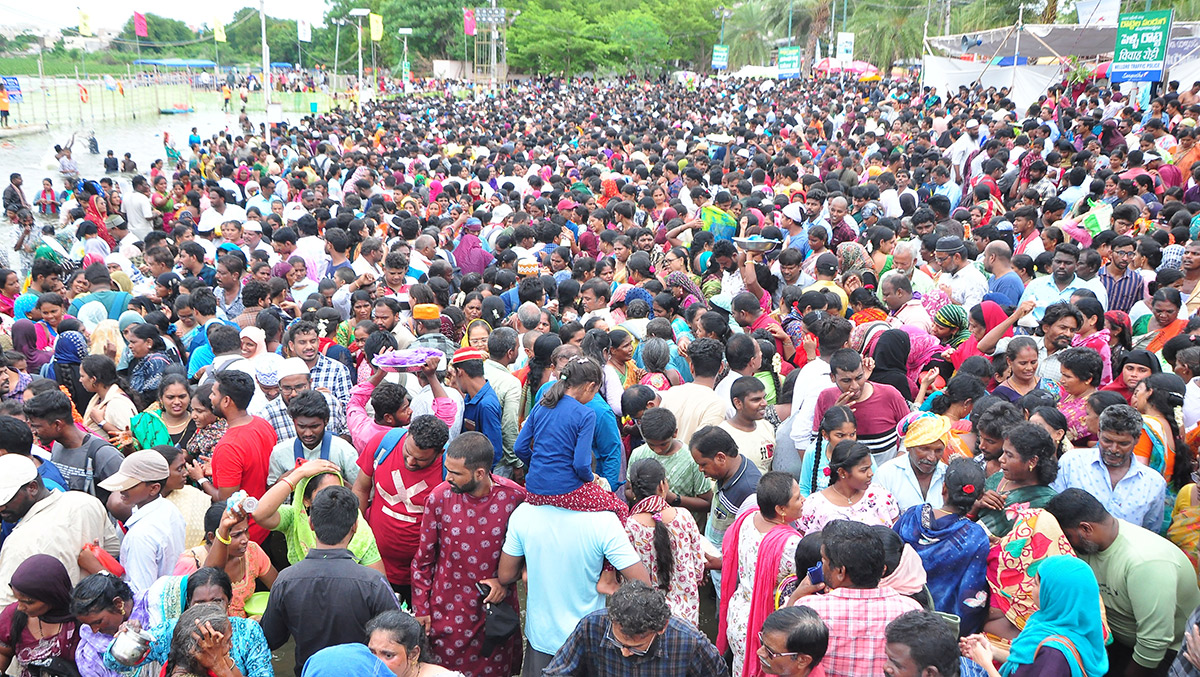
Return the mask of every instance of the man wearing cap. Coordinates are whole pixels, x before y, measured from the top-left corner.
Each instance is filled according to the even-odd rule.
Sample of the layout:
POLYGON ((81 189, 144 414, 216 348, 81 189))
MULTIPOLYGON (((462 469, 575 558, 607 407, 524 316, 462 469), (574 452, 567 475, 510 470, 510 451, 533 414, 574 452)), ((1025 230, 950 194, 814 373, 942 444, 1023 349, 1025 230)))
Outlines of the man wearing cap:
POLYGON ((485 377, 484 362, 489 356, 483 350, 472 348, 461 348, 454 353, 451 362, 453 368, 450 385, 461 392, 464 400, 462 432, 476 431, 483 434, 492 445, 493 455, 492 468, 501 462, 504 450, 502 426, 502 406, 494 390, 485 377))
POLYGON ((125 578, 136 595, 146 592, 159 577, 169 575, 173 572, 179 556, 185 548, 184 538, 186 526, 183 516, 174 504, 162 497, 161 492, 170 474, 169 465, 162 454, 152 449, 133 452, 123 460, 118 471, 100 483, 101 487, 114 493, 114 498, 130 508, 133 514, 125 521, 126 532, 122 540, 120 550, 120 562, 126 570, 125 578))
POLYGON ((835 280, 837 272, 838 261, 836 255, 827 252, 818 256, 814 268, 817 281, 804 289, 805 292, 814 291, 831 291, 837 296, 842 304, 838 314, 845 311, 849 306, 848 296, 842 287, 835 280))
MULTIPOLYGON (((274 374, 275 386, 281 396, 265 401, 257 397, 249 413, 267 420, 275 430, 280 441, 291 440, 297 437, 297 431, 288 410, 289 404, 295 396, 312 388, 312 379, 310 370, 304 360, 296 356, 280 361, 274 374)), ((330 409, 331 415, 327 425, 329 431, 336 436, 343 436, 347 433, 345 406, 340 405, 334 395, 326 389, 318 390, 324 396, 330 409)))
POLYGON ((785 206, 781 212, 781 223, 785 233, 784 248, 798 250, 805 258, 811 251, 808 242, 808 228, 805 222, 804 208, 797 202, 791 202, 785 206))
POLYGON ((941 271, 938 277, 938 286, 951 297, 952 302, 969 309, 982 302, 983 296, 988 293, 988 284, 984 277, 967 257, 967 252, 962 239, 955 236, 939 238, 935 251, 935 258, 941 271))
POLYGON ((423 347, 437 349, 447 356, 453 355, 458 347, 447 337, 442 333, 440 309, 436 304, 417 304, 413 309, 413 323, 417 338, 411 343, 409 347, 423 347))
POLYGON ((99 573, 101 568, 93 556, 81 557, 85 546, 98 542, 103 549, 113 555, 118 553, 119 537, 102 503, 94 497, 80 491, 52 492, 46 488, 32 459, 15 453, 0 455, 0 519, 15 525, 0 549, 0 605, 6 606, 16 601, 9 583, 16 568, 33 554, 49 554, 63 563, 73 584, 88 574, 99 573))

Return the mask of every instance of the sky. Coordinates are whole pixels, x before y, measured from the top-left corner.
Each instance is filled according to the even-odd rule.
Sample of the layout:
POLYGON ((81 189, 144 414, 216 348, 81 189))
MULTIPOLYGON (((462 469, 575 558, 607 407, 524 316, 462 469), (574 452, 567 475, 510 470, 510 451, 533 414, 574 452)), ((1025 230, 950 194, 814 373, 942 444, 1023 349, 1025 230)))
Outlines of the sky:
MULTIPOLYGON (((13 0, 0 0, 0 24, 31 24, 45 28, 59 28, 77 25, 78 7, 89 7, 94 28, 120 29, 134 11, 156 14, 183 21, 191 26, 211 24, 216 18, 228 23, 238 9, 251 4, 257 4, 257 0, 207 0, 203 2, 179 2, 165 3, 148 0, 107 0, 84 2, 77 0, 40 0, 36 2, 17 2, 13 0)), ((266 0, 266 12, 268 16, 288 19, 307 20, 316 25, 322 21, 326 7, 326 0, 266 0)))

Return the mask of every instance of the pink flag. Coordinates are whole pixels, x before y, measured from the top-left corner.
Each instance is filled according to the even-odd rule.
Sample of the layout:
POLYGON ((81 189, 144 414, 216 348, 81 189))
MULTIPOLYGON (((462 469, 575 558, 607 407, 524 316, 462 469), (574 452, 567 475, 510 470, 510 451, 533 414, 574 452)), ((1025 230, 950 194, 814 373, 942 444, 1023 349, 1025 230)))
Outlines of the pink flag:
POLYGON ((142 37, 148 37, 148 33, 146 19, 144 15, 135 11, 133 15, 134 19, 135 36, 142 37))
POLYGON ((465 35, 474 36, 476 32, 475 13, 473 8, 463 8, 464 31, 465 35))

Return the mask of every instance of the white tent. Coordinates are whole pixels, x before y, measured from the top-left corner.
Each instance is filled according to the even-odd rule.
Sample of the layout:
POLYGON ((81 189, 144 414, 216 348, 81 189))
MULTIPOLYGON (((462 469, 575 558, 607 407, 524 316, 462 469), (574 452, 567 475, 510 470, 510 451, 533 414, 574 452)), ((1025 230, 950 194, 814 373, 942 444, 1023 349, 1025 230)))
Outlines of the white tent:
MULTIPOLYGON (((1117 26, 1066 24, 1024 24, 1020 39, 1020 56, 1030 58, 1064 56, 1090 57, 1112 53, 1115 45, 1117 26)), ((1009 27, 1004 27, 978 32, 929 37, 928 42, 930 46, 948 55, 957 56, 964 54, 963 43, 964 37, 969 47, 968 52, 987 59, 993 56, 1012 56, 1016 50, 1018 32, 1009 27)), ((1171 37, 1200 35, 1200 22, 1174 22, 1171 37)))
POLYGON ((951 58, 926 55, 922 60, 923 85, 936 87, 939 93, 954 92, 961 85, 972 86, 978 79, 983 87, 1010 88, 1009 97, 1020 110, 1037 101, 1039 96, 1045 93, 1049 86, 1062 80, 1063 66, 1057 65, 988 66, 987 62, 974 62, 951 58))

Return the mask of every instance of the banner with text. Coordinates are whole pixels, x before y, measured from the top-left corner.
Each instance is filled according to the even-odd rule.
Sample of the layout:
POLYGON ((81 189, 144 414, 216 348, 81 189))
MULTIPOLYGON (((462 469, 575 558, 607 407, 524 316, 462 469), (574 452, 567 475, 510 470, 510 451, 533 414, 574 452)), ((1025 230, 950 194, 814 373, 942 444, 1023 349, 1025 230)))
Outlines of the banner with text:
POLYGON ((853 60, 855 37, 855 33, 845 32, 837 32, 836 58, 843 63, 848 63, 853 60))
POLYGON ((778 75, 779 79, 792 79, 800 77, 802 48, 798 46, 780 47, 778 54, 778 75))
POLYGON ((311 23, 306 20, 297 20, 298 41, 303 42, 311 42, 312 38, 311 23))
POLYGON ((1112 83, 1161 81, 1166 60, 1170 32, 1173 16, 1173 10, 1156 11, 1121 14, 1118 21, 1113 61, 1107 73, 1112 83))
POLYGON ((713 46, 712 61, 712 68, 715 70, 727 70, 729 61, 729 46, 718 44, 713 46))

